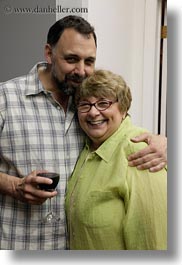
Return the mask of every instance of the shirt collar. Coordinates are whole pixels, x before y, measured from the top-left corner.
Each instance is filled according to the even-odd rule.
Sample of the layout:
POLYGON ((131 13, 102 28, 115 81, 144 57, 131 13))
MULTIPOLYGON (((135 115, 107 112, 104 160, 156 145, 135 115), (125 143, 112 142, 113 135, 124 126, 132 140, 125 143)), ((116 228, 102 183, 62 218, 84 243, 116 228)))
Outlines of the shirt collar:
MULTIPOLYGON (((26 86, 25 93, 26 97, 27 96, 37 95, 41 93, 47 94, 45 95, 51 94, 51 92, 45 90, 40 80, 39 81, 38 72, 38 68, 42 67, 47 68, 47 65, 49 65, 45 62, 39 62, 32 68, 27 76, 26 86)), ((75 107, 73 101, 73 97, 71 96, 70 95, 69 99, 67 111, 71 111, 71 113, 67 113, 67 117, 68 115, 70 119, 71 119, 75 113, 75 107)))
POLYGON ((36 95, 42 92, 47 93, 44 89, 41 82, 40 81, 38 75, 38 68, 41 67, 47 67, 47 63, 45 62, 39 62, 31 69, 27 77, 27 81, 26 85, 25 94, 26 96, 35 95, 36 95))

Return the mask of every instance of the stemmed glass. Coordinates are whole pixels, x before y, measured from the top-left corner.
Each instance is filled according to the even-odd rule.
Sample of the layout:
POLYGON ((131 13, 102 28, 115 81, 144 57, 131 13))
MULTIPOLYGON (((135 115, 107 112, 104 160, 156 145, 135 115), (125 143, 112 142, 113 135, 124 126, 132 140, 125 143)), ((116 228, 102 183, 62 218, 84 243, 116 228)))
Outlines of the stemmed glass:
MULTIPOLYGON (((48 178, 53 180, 52 184, 39 184, 39 188, 46 191, 53 191, 56 187, 59 181, 60 177, 61 176, 57 173, 53 172, 48 172, 44 173, 40 173, 36 175, 42 177, 48 178)), ((60 219, 53 211, 52 209, 51 198, 49 198, 49 207, 47 215, 42 219, 43 223, 55 223, 59 221, 60 219)))

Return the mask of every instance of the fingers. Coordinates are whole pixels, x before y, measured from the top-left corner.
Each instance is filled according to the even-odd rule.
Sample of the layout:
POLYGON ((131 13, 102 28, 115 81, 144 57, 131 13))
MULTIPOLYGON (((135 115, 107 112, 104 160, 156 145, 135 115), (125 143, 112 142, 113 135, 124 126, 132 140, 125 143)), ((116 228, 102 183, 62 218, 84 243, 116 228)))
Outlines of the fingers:
POLYGON ((26 201, 28 203, 36 205, 39 205, 43 203, 49 198, 51 198, 57 195, 57 191, 50 192, 39 190, 37 189, 33 194, 29 192, 25 192, 24 194, 24 198, 26 201))
POLYGON ((166 162, 161 162, 161 163, 155 166, 150 168, 149 171, 152 172, 156 172, 162 169, 166 166, 166 162))
POLYGON ((33 171, 27 176, 22 179, 17 188, 17 190, 19 193, 20 197, 19 199, 24 202, 26 202, 32 204, 41 204, 47 200, 49 198, 53 197, 57 195, 57 191, 51 191, 53 192, 40 190, 38 185, 41 183, 46 184, 51 184, 52 182, 52 180, 47 178, 39 177, 38 178, 37 173, 41 173, 42 171, 41 172, 37 171, 33 171))
POLYGON ((45 173, 48 171, 45 171, 35 170, 31 172, 28 176, 24 178, 25 180, 25 184, 36 185, 41 184, 39 183, 47 184, 51 184, 52 182, 52 180, 51 179, 37 176, 39 173, 45 173))
POLYGON ((162 169, 166 164, 167 160, 167 155, 166 151, 167 145, 167 138, 159 135, 153 135, 149 133, 145 133, 132 139, 132 141, 136 143, 137 142, 145 141, 148 145, 148 146, 141 150, 133 154, 132 154, 128 157, 129 165, 130 166, 135 166, 139 169, 148 169, 152 172, 155 172, 162 169))
POLYGON ((147 169, 151 169, 155 171, 158 171, 156 170, 157 168, 161 169, 162 165, 165 166, 166 162, 166 161, 163 156, 162 157, 160 153, 157 153, 149 147, 144 148, 146 149, 141 150, 136 153, 129 156, 128 158, 129 162, 129 166, 135 166, 139 169, 142 170, 147 169))
MULTIPOLYGON (((151 159, 155 157, 156 157, 156 149, 154 148, 150 148, 152 147, 148 146, 143 149, 135 153, 130 155, 128 158, 128 160, 132 162, 132 161, 136 164, 134 164, 135 166, 138 165, 138 161, 137 163, 135 160, 140 161, 143 159, 145 159, 142 161, 147 162, 151 159)), ((160 154, 157 155, 160 156, 160 154)), ((141 162, 139 163, 140 165, 141 163, 141 162)))
POLYGON ((157 157, 157 159, 155 154, 150 154, 144 157, 141 157, 137 159, 128 162, 129 166, 135 166, 138 168, 136 169, 142 170, 149 169, 149 171, 154 172, 156 172, 160 170, 165 167, 166 163, 163 158, 159 157, 157 157))
POLYGON ((135 137, 131 138, 131 141, 136 143, 139 142, 144 142, 148 143, 149 141, 150 136, 151 138, 151 134, 147 132, 145 133, 144 133, 135 137))

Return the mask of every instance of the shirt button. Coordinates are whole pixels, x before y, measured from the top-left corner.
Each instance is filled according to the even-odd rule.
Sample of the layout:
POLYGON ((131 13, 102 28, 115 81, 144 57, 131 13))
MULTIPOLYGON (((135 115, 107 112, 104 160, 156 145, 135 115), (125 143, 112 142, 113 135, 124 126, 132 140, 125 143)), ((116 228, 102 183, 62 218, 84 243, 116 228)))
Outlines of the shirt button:
POLYGON ((89 155, 88 160, 92 160, 95 156, 95 153, 93 153, 89 155))

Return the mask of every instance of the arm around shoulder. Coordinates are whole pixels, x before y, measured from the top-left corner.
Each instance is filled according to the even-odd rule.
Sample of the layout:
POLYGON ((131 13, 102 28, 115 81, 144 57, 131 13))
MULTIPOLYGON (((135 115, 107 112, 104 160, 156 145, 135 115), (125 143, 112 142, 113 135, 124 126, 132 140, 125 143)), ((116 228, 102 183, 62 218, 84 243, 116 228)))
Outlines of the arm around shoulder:
POLYGON ((141 170, 145 169, 149 169, 152 173, 158 171, 166 166, 167 162, 167 138, 164 136, 160 135, 156 135, 149 133, 144 133, 130 140, 134 142, 134 143, 145 142, 149 145, 145 148, 137 152, 132 154, 128 157, 129 163, 130 166, 134 166, 141 170))

